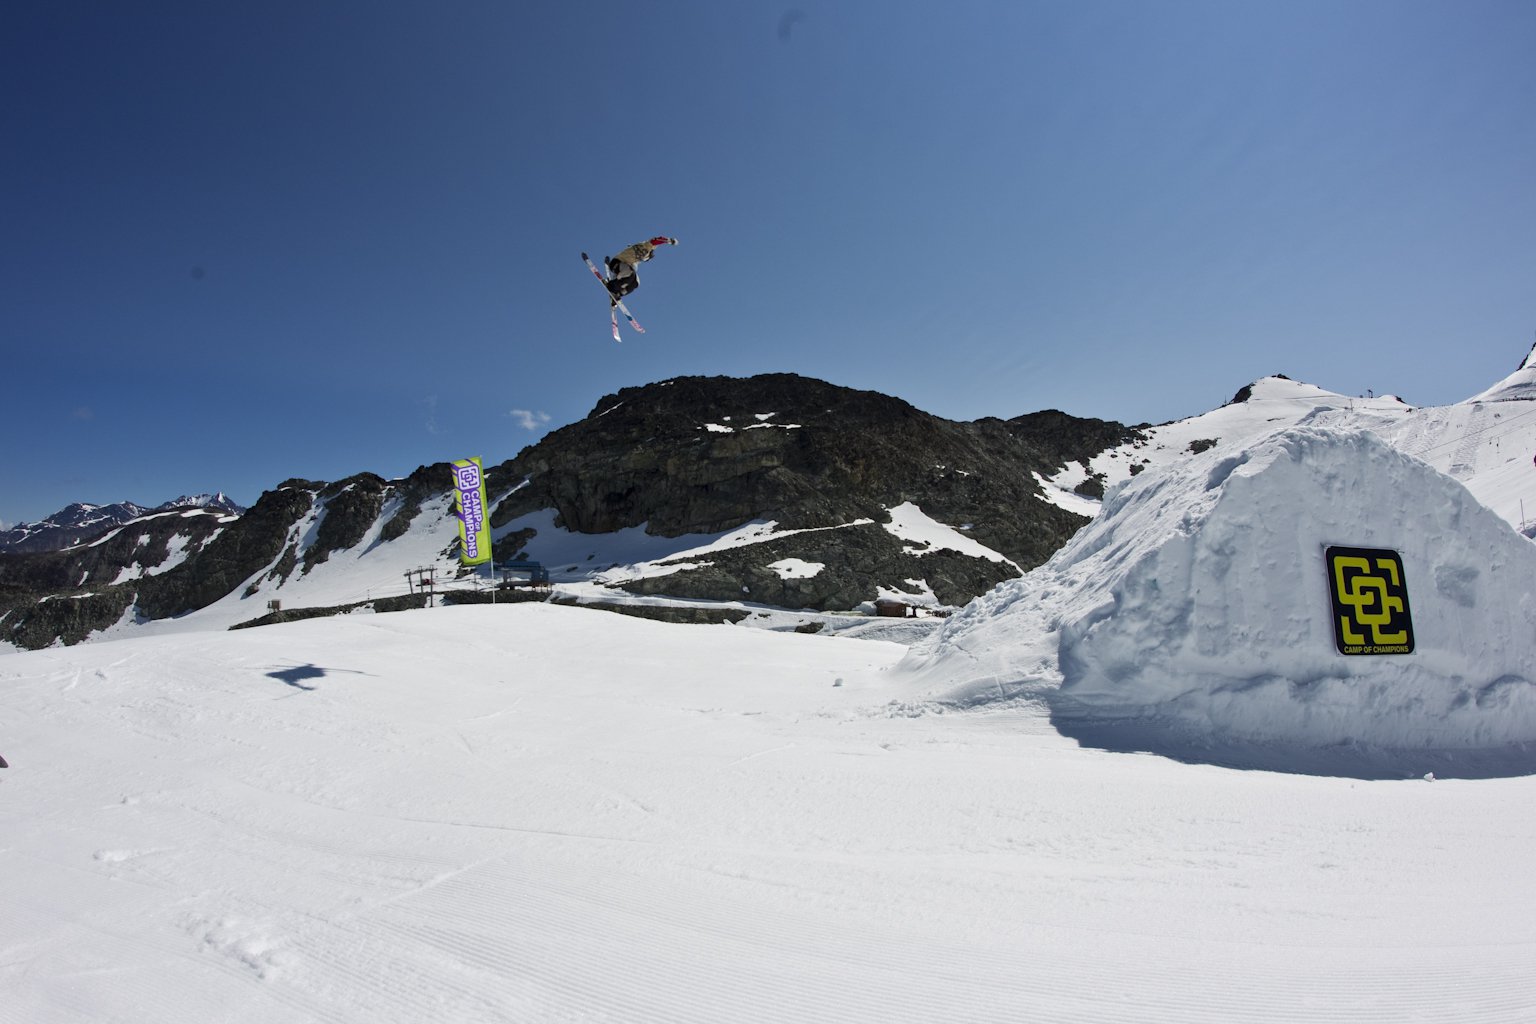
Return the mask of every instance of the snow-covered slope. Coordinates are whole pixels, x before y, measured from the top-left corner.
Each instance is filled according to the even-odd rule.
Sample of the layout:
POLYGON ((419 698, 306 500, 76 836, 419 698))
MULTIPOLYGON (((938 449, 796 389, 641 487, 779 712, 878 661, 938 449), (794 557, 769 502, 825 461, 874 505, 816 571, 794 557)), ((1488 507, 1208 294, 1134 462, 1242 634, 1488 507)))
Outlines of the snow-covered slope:
POLYGON ((301 563, 313 542, 327 506, 319 503, 290 529, 293 558, 299 565, 284 572, 278 562, 290 551, 261 569, 219 601, 197 611, 171 619, 137 622, 131 614, 118 624, 94 636, 96 640, 222 629, 266 615, 270 601, 279 601, 284 608, 338 607, 409 594, 418 583, 407 577, 417 570, 428 570, 438 585, 450 586, 461 569, 452 551, 457 528, 450 495, 424 503, 412 529, 392 541, 380 542, 380 533, 395 509, 388 507, 355 546, 328 553, 326 559, 305 570, 301 563))
MULTIPOLYGON (((1207 413, 1143 430, 1146 439, 1103 451, 1087 464, 1072 464, 1048 481, 1057 488, 1069 492, 1092 474, 1101 477, 1107 486, 1122 482, 1145 470, 1182 462, 1193 455, 1217 445, 1242 445, 1263 434, 1284 426, 1323 421, 1339 429, 1391 428, 1413 411, 1394 396, 1353 398, 1281 376, 1265 377, 1242 389, 1234 400, 1207 413)), ((1092 515, 1095 509, 1078 509, 1092 515)))
POLYGON ((1456 405, 1418 410, 1396 427, 1382 432, 1388 442, 1464 483, 1476 497, 1527 536, 1536 535, 1536 348, 1521 368, 1488 389, 1456 405))
POLYGON ((1275 1024, 1376 1021, 1482 1024, 1536 1020, 1532 985, 1536 778, 1381 782, 1226 770, 1079 747, 1029 705, 964 714, 923 714, 910 681, 888 670, 903 654, 896 645, 722 627, 669 626, 576 609, 507 605, 427 610, 77 646, 0 658, 0 890, 0 1020, 10 1024, 381 1024, 620 1021, 629 1024, 1073 1022, 1275 1024))
POLYGON ((1532 349, 1518 369, 1493 386, 1467 400, 1468 403, 1536 400, 1536 345, 1532 349))
POLYGON ((1063 505, 1082 514, 1096 515, 1096 506, 1071 491, 1091 475, 1098 475, 1110 486, 1143 471, 1181 461, 1212 446, 1244 446, 1262 434, 1287 425, 1312 425, 1342 432, 1369 430, 1400 450, 1461 481, 1482 502, 1527 535, 1536 534, 1536 394, 1536 354, 1517 371, 1480 394, 1450 406, 1416 408, 1393 396, 1349 397, 1279 376, 1264 378, 1243 389, 1238 399, 1202 415, 1145 429, 1145 440, 1103 451, 1086 465, 1073 464, 1046 481, 1063 505))

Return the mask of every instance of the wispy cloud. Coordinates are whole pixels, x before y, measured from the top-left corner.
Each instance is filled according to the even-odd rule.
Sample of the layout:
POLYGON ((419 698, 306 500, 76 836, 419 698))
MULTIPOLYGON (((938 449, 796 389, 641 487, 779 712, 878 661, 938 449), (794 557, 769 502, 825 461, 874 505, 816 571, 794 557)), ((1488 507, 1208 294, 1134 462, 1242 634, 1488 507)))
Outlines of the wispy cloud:
POLYGON ((436 418, 438 395, 428 395, 417 403, 425 407, 424 429, 431 435, 439 435, 445 432, 439 425, 436 418))
POLYGON ((513 409, 507 414, 517 422, 520 427, 526 430, 534 431, 549 423, 551 419, 550 415, 544 412, 519 409, 513 409))

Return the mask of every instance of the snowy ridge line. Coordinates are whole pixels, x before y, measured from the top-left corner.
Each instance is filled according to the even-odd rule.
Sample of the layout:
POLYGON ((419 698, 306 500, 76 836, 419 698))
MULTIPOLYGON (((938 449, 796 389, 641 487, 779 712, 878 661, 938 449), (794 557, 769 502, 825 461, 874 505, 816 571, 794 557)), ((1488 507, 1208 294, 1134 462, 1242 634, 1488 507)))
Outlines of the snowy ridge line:
POLYGON ((1366 429, 1404 452, 1441 470, 1461 480, 1477 497, 1518 530, 1525 526, 1521 505, 1536 511, 1536 473, 1529 467, 1536 448, 1536 373, 1527 366, 1480 395, 1448 406, 1412 407, 1393 397, 1353 398, 1275 376, 1254 382, 1246 402, 1231 402, 1201 415, 1141 429, 1141 439, 1097 453, 1085 464, 1072 462, 1045 479, 1049 499, 1081 514, 1096 515, 1098 502, 1073 495, 1073 489, 1093 474, 1107 487, 1125 482, 1141 470, 1186 462, 1196 441, 1240 447, 1284 423, 1308 424, 1344 433, 1366 429), (1465 435, 1475 425, 1477 438, 1465 435))

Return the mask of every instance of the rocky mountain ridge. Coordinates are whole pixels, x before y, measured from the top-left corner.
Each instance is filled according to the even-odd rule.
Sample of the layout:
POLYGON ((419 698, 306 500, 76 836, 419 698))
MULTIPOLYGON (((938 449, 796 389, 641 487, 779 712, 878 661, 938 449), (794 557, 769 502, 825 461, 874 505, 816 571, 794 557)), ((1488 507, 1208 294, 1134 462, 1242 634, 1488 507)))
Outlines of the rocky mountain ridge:
MULTIPOLYGON (((717 534, 757 521, 774 522, 778 531, 770 549, 713 554, 710 565, 620 585, 633 591, 712 600, 737 600, 744 592, 773 605, 816 608, 849 607, 914 578, 925 579, 941 604, 958 604, 1023 568, 1041 563, 1084 523, 1083 518, 1047 501, 1033 474, 1055 469, 1061 455, 1035 439, 1046 432, 1030 420, 953 422, 925 413, 898 399, 787 374, 768 374, 745 379, 687 377, 605 396, 587 417, 548 436, 498 469, 502 481, 522 481, 493 511, 492 528, 509 528, 496 545, 498 556, 539 556, 543 543, 537 533, 517 528, 518 519, 554 508, 556 526, 575 533, 602 534, 637 526, 662 537, 717 534), (961 526, 968 538, 1003 557, 993 560, 944 549, 918 553, 884 527, 890 510, 910 502, 938 521, 961 526), (791 558, 835 568, 808 578, 789 579, 765 566, 791 558)), ((1121 425, 1079 420, 1082 430, 1123 439, 1132 433, 1121 425)))
MULTIPOLYGON (((881 597, 935 610, 951 609, 1047 560, 1097 509, 1097 497, 1148 466, 1179 460, 1295 421, 1372 432, 1458 478, 1491 507, 1525 500, 1536 420, 1510 402, 1471 399, 1445 408, 1416 410, 1394 398, 1355 399, 1273 375, 1255 382, 1216 410, 1168 424, 1134 427, 1047 410, 1007 420, 947 421, 892 398, 784 373, 747 378, 684 377, 606 395, 582 418, 486 470, 495 559, 539 562, 549 573, 557 599, 628 607, 687 604, 690 610, 767 608, 822 613, 868 608, 881 597)), ((64 551, 0 555, 0 646, 31 648, 152 629, 219 628, 262 620, 278 605, 284 615, 396 606, 405 599, 489 600, 489 573, 460 569, 447 462, 392 481, 367 472, 335 482, 286 480, 239 518, 194 509, 161 513, 64 551)), ((1507 380, 1505 392, 1536 372, 1529 365, 1507 380)), ((1523 513, 1500 510, 1513 523, 1523 513)))
POLYGON ((25 649, 75 643, 113 625, 171 619, 198 611, 228 596, 280 589, 284 581, 323 563, 333 551, 355 546, 371 528, 384 543, 406 532, 425 494, 446 491, 452 484, 447 464, 424 468, 402 480, 388 481, 367 473, 330 484, 290 479, 262 496, 255 505, 238 516, 208 507, 174 507, 130 521, 86 543, 57 551, 0 554, 0 641, 25 649))
MULTIPOLYGON (((614 558, 557 565, 560 583, 592 582, 613 592, 824 610, 851 608, 890 593, 933 605, 956 605, 1044 560, 1087 520, 1048 501, 1035 476, 1058 466, 1074 424, 1093 437, 1131 438, 1130 427, 1057 415, 960 423, 932 416, 898 399, 786 373, 748 378, 686 377, 624 390, 600 399, 590 414, 487 470, 497 560, 520 557, 554 564, 572 543, 602 547, 615 537, 641 535, 673 550, 755 524, 773 523, 760 543, 740 544, 704 559, 595 581, 614 558), (955 529, 953 544, 914 541, 891 530, 892 510, 905 505, 955 529), (814 574, 783 571, 786 564, 819 566, 814 574)), ((455 527, 443 515, 452 480, 445 462, 392 482, 366 472, 337 482, 286 480, 240 517, 147 518, 89 546, 0 558, 0 639, 21 648, 75 642, 106 627, 186 615, 218 602, 250 605, 246 619, 258 617, 268 599, 294 604, 303 586, 325 576, 325 562, 336 552, 383 566, 408 531, 432 540, 411 542, 439 580, 457 576, 455 527)), ((393 564, 367 596, 392 585, 404 593, 403 569, 393 564)))
POLYGON ((33 523, 23 523, 0 532, 0 553, 29 553, 60 550, 89 542, 107 531, 144 517, 181 509, 205 509, 238 516, 246 510, 221 492, 209 494, 184 495, 151 508, 128 501, 107 504, 73 503, 40 521, 33 523))

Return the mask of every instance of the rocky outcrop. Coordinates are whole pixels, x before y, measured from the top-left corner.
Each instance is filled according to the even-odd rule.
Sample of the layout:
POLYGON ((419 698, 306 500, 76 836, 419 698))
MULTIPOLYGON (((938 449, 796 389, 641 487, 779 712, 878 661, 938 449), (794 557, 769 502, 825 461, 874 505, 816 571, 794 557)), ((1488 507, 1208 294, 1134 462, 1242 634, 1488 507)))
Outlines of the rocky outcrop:
POLYGON ((358 544, 378 520, 383 507, 387 484, 382 478, 370 473, 363 473, 321 488, 318 497, 324 504, 324 514, 320 520, 313 540, 305 551, 303 563, 306 572, 326 560, 333 551, 345 550, 358 544))
POLYGON ((1141 440, 1146 436, 1144 430, 1138 427, 1129 427, 1114 421, 1076 417, 1054 409, 1018 416, 1006 421, 1006 428, 1045 455, 1058 466, 1078 461, 1085 463, 1104 450, 1141 440))
POLYGON ((663 536, 721 532, 755 519, 770 519, 789 529, 839 526, 910 500, 945 521, 975 523, 978 540, 1010 556, 1032 562, 1043 553, 1037 523, 1049 521, 1043 546, 1052 550, 1083 520, 1054 516, 1030 475, 1059 463, 998 420, 961 424, 927 414, 898 399, 789 374, 773 374, 743 379, 689 377, 621 391, 602 399, 587 418, 553 433, 503 467, 508 479, 529 481, 494 509, 493 528, 534 510, 553 507, 566 530, 599 534, 645 524, 650 533, 663 536))
POLYGON ((194 558, 231 525, 229 516, 191 508, 178 512, 154 513, 112 528, 91 543, 54 551, 0 554, 0 612, 4 612, 0 639, 27 648, 47 646, 57 641, 72 643, 118 622, 133 611, 139 593, 175 586, 168 581, 188 559, 194 558))
POLYGON ((138 600, 139 609, 147 618, 156 619, 183 614, 211 604, 234 590, 280 555, 292 526, 310 510, 315 496, 293 480, 286 485, 263 494, 252 508, 234 524, 180 566, 141 589, 138 600))

